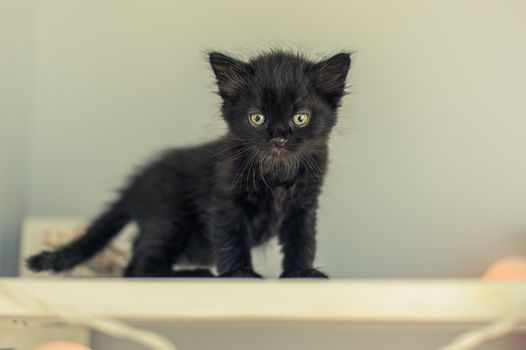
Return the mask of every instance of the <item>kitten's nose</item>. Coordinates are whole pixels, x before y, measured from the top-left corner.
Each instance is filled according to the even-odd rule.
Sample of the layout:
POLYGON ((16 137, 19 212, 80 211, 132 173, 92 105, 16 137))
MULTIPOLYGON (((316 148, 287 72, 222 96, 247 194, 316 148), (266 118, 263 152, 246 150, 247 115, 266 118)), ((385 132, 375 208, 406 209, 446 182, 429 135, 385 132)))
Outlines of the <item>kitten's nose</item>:
POLYGON ((275 147, 280 148, 284 147, 288 140, 282 137, 272 138, 271 141, 272 143, 275 147))

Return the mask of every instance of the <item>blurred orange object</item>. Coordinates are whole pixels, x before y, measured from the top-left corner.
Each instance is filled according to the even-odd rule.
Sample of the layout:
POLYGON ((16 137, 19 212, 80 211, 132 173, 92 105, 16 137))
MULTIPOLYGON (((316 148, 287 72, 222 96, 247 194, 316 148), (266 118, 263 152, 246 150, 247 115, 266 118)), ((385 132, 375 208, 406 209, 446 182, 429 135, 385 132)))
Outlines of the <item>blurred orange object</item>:
POLYGON ((33 349, 34 350, 93 350, 81 344, 80 344, 67 341, 57 341, 55 342, 51 342, 40 345, 33 349))
POLYGON ((526 257, 516 256, 510 256, 499 260, 493 264, 488 268, 484 274, 483 278, 487 280, 526 280, 526 257))

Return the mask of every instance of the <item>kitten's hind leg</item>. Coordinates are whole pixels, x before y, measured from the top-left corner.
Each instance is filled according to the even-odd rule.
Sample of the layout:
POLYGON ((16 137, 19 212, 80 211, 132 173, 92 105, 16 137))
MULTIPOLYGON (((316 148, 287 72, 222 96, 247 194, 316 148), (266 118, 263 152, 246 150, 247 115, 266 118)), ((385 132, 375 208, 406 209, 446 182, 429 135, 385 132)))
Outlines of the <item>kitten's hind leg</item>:
POLYGON ((138 220, 138 224, 140 232, 133 246, 133 256, 124 273, 124 277, 173 277, 173 266, 178 254, 180 254, 184 246, 185 240, 183 235, 179 234, 175 223, 173 219, 159 218, 150 218, 146 220, 138 220))

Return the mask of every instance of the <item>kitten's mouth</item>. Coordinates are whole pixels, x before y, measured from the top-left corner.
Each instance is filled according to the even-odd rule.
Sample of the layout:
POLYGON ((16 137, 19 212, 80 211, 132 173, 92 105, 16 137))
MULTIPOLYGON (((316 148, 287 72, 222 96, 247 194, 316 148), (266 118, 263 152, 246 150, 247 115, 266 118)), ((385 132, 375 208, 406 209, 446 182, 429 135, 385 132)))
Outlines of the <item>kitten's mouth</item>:
POLYGON ((269 154, 270 158, 271 158, 277 161, 282 161, 291 156, 291 150, 281 147, 275 147, 270 150, 269 154))
POLYGON ((275 147, 269 152, 273 155, 276 156, 282 156, 288 153, 289 151, 282 147, 275 147))
POLYGON ((281 147, 280 148, 276 147, 269 150, 262 160, 263 170, 266 173, 271 175, 271 176, 283 179, 287 179, 294 175, 297 170, 299 165, 297 157, 295 157, 293 152, 289 149, 281 147))

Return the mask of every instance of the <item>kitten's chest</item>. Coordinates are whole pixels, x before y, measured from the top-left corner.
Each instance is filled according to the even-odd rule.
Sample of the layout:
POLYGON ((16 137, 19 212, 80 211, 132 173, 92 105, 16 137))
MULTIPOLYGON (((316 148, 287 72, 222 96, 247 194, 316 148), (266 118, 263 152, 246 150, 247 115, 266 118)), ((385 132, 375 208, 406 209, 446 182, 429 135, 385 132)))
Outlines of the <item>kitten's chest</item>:
POLYGON ((272 207, 271 211, 272 211, 272 226, 271 224, 273 230, 277 230, 283 221, 284 216, 285 214, 287 198, 288 198, 288 191, 283 187, 278 187, 273 190, 272 207))
POLYGON ((266 241, 278 234, 281 225, 286 214, 288 204, 291 190, 281 186, 270 190, 265 199, 260 199, 257 206, 258 208, 251 220, 253 245, 257 245, 266 241))

